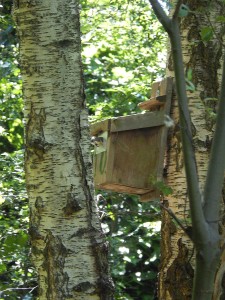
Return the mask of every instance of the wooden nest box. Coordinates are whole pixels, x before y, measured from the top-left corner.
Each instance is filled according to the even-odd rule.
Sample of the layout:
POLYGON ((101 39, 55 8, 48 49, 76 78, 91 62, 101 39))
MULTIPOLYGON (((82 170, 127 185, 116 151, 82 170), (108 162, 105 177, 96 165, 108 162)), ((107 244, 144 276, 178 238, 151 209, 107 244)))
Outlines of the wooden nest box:
POLYGON ((169 117, 172 93, 172 78, 167 78, 162 81, 154 83, 152 87, 152 94, 150 100, 140 103, 139 107, 148 111, 144 113, 109 119, 91 125, 91 131, 92 139, 95 145, 93 161, 95 187, 98 189, 109 190, 121 193, 135 194, 140 195, 142 201, 147 201, 160 196, 160 192, 156 188, 153 182, 163 180, 163 171, 167 140, 167 133, 168 129, 165 125, 165 119, 169 117))

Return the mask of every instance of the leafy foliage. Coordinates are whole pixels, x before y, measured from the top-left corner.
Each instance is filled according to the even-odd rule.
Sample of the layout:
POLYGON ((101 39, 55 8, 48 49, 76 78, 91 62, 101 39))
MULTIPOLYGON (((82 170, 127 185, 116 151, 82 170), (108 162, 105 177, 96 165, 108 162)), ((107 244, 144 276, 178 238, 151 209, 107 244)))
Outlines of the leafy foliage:
POLYGON ((149 5, 147 0, 142 0, 137 2, 133 0, 128 1, 124 0, 117 1, 105 0, 103 1, 91 0, 88 6, 83 5, 81 12, 82 22, 83 61, 85 74, 87 102, 91 116, 91 120, 98 120, 104 118, 113 117, 122 115, 131 114, 138 111, 137 104, 149 98, 151 85, 154 80, 162 76, 165 70, 165 35, 155 17, 149 10, 149 5))
POLYGON ((114 193, 103 193, 96 196, 101 199, 99 207, 102 214, 102 219, 103 227, 107 234, 111 249, 111 254, 110 258, 111 264, 112 274, 116 287, 116 291, 115 295, 116 299, 156 299, 157 287, 156 285, 158 269, 160 248, 159 243, 160 232, 159 209, 155 203, 140 203, 137 197, 133 196, 114 193))
POLYGON ((23 133, 22 116, 23 118, 22 109, 22 87, 21 89, 22 82, 20 77, 20 73, 18 59, 18 46, 17 39, 15 35, 15 31, 11 17, 10 10, 11 10, 10 1, 8 1, 2 9, 2 14, 0 20, 0 25, 1 29, 0 34, 0 52, 1 56, 0 63, 0 109, 1 113, 0 118, 0 153, 5 151, 10 152, 21 149, 23 142, 23 133))
POLYGON ((18 42, 15 34, 15 30, 11 16, 12 1, 4 1, 4 6, 1 7, 1 12, 0 25, 1 29, 0 34, 0 51, 1 55, 0 64, 0 164, 0 244, 0 299, 32 299, 32 293, 29 292, 36 286, 35 274, 29 259, 28 226, 28 218, 29 214, 28 205, 28 200, 26 195, 24 178, 23 163, 23 152, 21 149, 23 145, 23 126, 22 121, 23 115, 22 110, 23 106, 22 102, 22 84, 18 60, 18 42))
MULTIPOLYGON (((12 154, 6 153, 1 154, 0 159, 0 203, 1 207, 0 216, 0 258, 0 299, 22 299, 21 296, 29 295, 29 291, 32 290, 35 285, 35 280, 34 271, 28 259, 29 250, 28 237, 28 201, 25 190, 23 166, 23 151, 17 151, 12 154)), ((32 299, 30 294, 30 297, 25 299, 32 299)))

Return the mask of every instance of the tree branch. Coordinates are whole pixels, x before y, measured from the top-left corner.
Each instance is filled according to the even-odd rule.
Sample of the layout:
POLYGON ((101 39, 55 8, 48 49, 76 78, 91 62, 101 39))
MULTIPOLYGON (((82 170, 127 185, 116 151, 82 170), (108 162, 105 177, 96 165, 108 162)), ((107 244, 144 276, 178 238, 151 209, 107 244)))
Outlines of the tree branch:
POLYGON ((161 6, 158 2, 159 1, 153 0, 149 0, 150 3, 153 9, 153 10, 159 21, 163 26, 167 33, 170 34, 171 32, 171 20, 167 15, 161 6))
POLYGON ((214 220, 218 220, 219 208, 219 201, 221 194, 224 176, 225 164, 225 93, 225 59, 224 63, 222 85, 218 116, 217 117, 216 131, 214 137, 210 161, 206 181, 204 193, 205 199, 205 208, 202 207, 202 196, 200 190, 194 151, 192 142, 191 121, 188 105, 184 69, 181 40, 179 28, 179 9, 178 5, 182 2, 178 0, 174 15, 172 19, 165 18, 164 12, 156 0, 149 0, 158 18, 168 33, 170 37, 176 84, 176 91, 178 100, 180 125, 182 141, 183 153, 186 176, 192 223, 193 233, 193 240, 196 250, 196 265, 193 290, 192 299, 201 299, 208 300, 212 298, 212 289, 216 271, 218 265, 220 252, 219 245, 220 237, 218 231, 218 223, 214 220))
POLYGON ((201 193, 199 187, 199 182, 197 172, 197 168, 193 146, 191 126, 191 120, 189 111, 188 106, 188 102, 186 90, 186 86, 183 60, 181 42, 178 20, 173 18, 172 25, 172 33, 170 37, 174 67, 176 85, 176 89, 178 101, 180 121, 182 142, 184 158, 184 162, 186 175, 191 214, 193 230, 193 238, 196 244, 203 242, 207 233, 207 226, 203 212, 202 205, 202 198, 201 193), (197 236, 197 240, 195 239, 197 236))
POLYGON ((178 12, 179 14, 180 7, 183 1, 184 0, 178 0, 177 4, 176 5, 174 13, 172 18, 175 19, 178 17, 178 12))
MULTIPOLYGON (((178 100, 179 111, 182 142, 184 158, 184 162, 186 175, 192 222, 194 233, 193 239, 197 243, 203 243, 208 232, 207 225, 203 211, 202 204, 202 198, 200 190, 194 151, 193 147, 190 115, 188 107, 188 102, 186 90, 186 83, 185 79, 183 59, 181 41, 178 21, 178 17, 171 19, 168 17, 160 5, 157 0, 149 0, 154 11, 157 17, 169 35, 171 43, 176 85, 176 89, 178 100)), ((178 14, 181 1, 179 0, 176 6, 174 17, 178 14)))
POLYGON ((212 147, 209 164, 205 187, 204 194, 204 199, 205 203, 204 208, 205 217, 208 222, 219 219, 219 210, 221 194, 224 181, 225 161, 225 59, 224 57, 223 67, 223 71, 221 87, 221 92, 218 111, 217 116, 216 127, 214 135, 212 147))

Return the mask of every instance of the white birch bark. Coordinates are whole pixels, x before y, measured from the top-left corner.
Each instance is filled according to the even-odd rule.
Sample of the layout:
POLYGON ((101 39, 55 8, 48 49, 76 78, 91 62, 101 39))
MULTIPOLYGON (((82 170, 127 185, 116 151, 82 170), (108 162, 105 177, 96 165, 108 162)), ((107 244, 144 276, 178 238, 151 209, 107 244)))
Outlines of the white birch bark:
POLYGON ((108 250, 101 229, 96 206, 93 199, 93 187, 92 168, 89 148, 90 144, 87 112, 85 108, 81 57, 79 11, 79 1, 48 0, 14 0, 14 17, 16 22, 20 44, 20 59, 22 74, 25 106, 24 110, 25 120, 26 149, 25 160, 26 182, 30 206, 30 235, 32 250, 32 258, 38 273, 39 291, 40 300, 82 299, 86 300, 103 299, 112 299, 112 284, 108 272, 107 254, 108 250))
MULTIPOLYGON (((181 31, 184 63, 186 68, 185 72, 192 70, 193 77, 192 80, 197 91, 192 92, 188 92, 189 106, 192 119, 192 131, 198 169, 199 182, 202 190, 205 179, 209 158, 209 154, 214 128, 214 122, 208 113, 216 110, 217 101, 207 100, 207 98, 218 98, 220 88, 222 60, 223 56, 222 43, 218 40, 223 40, 223 26, 219 26, 215 22, 216 16, 224 14, 224 6, 218 1, 187 1, 187 4, 192 12, 186 18, 182 18, 180 27, 181 31), (212 24, 216 34, 212 40, 208 42, 201 41, 201 29, 210 25, 212 24)), ((184 300, 191 299, 192 293, 192 284, 194 272, 194 250, 193 245, 185 233, 172 221, 170 216, 164 210, 162 222, 162 260, 159 284, 160 295, 159 300, 184 300)), ((174 98, 172 113, 175 123, 174 129, 171 133, 168 157, 167 180, 168 184, 173 190, 173 194, 168 197, 163 203, 171 209, 188 230, 191 223, 188 202, 180 132, 179 133, 178 110, 176 96, 174 98)), ((167 76, 174 76, 170 53, 169 52, 168 59, 167 76)))

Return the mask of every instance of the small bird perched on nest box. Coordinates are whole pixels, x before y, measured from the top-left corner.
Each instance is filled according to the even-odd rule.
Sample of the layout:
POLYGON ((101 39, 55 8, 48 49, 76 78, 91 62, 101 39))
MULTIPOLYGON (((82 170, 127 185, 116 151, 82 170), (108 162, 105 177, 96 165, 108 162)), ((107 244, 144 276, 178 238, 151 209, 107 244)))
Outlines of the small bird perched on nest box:
POLYGON ((104 139, 103 137, 93 136, 91 138, 91 143, 96 146, 99 147, 103 145, 104 139))

